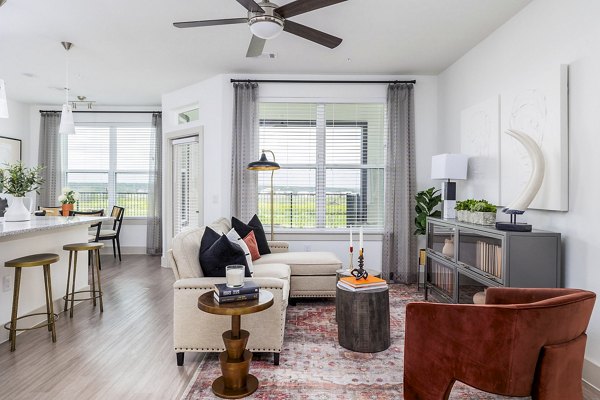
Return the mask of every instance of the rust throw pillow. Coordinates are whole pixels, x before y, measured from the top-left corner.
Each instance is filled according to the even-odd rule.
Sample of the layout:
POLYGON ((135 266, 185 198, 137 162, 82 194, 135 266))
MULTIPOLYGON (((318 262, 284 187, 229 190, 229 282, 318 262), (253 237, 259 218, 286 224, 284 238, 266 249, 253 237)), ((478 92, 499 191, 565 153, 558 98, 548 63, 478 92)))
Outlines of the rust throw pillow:
POLYGON ((252 261, 254 261, 260 258, 261 256, 258 249, 258 246, 255 235, 253 231, 250 231, 243 239, 243 240, 246 244, 247 245, 251 255, 252 259, 252 261))

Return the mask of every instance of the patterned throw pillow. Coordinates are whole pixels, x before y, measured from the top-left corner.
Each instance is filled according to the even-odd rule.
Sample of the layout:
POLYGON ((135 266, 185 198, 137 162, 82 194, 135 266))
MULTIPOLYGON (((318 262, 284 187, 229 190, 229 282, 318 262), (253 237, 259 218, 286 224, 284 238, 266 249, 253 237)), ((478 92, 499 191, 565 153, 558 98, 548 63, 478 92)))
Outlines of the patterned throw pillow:
POLYGON ((226 235, 228 239, 232 242, 237 244, 241 247, 244 252, 246 257, 247 265, 251 273, 255 272, 252 263, 253 259, 249 249, 245 242, 240 236, 235 229, 232 228, 226 235))

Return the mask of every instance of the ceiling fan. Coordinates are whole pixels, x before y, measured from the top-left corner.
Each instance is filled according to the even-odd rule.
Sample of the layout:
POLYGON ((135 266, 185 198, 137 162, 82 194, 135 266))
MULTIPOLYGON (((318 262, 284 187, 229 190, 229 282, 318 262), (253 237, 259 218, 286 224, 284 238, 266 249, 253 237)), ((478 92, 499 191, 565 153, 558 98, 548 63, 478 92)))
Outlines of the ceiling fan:
POLYGON ((301 37, 332 49, 336 47, 341 43, 342 39, 298 23, 289 20, 288 18, 311 11, 346 1, 348 0, 297 0, 281 7, 267 0, 257 3, 253 0, 235 0, 248 10, 248 16, 244 18, 238 18, 180 22, 176 22, 172 25, 178 28, 184 28, 247 23, 253 35, 247 52, 246 57, 256 57, 262 54, 267 39, 272 39, 284 31, 301 37))

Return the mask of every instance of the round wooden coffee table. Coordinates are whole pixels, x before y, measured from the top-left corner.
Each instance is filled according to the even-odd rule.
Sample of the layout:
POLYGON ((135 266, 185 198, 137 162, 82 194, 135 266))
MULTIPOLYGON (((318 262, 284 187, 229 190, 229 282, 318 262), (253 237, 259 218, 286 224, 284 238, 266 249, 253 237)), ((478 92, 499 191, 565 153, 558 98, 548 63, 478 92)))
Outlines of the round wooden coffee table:
POLYGON ((198 298, 198 308, 205 312, 220 315, 232 315, 232 329, 225 332, 222 335, 226 350, 219 355, 222 375, 213 382, 212 387, 213 393, 221 398, 236 399, 245 397, 253 393, 258 387, 258 379, 249 373, 250 364, 253 354, 245 348, 249 337, 249 332, 241 329, 241 315, 256 313, 265 310, 273 305, 273 293, 261 289, 257 300, 244 301, 220 304, 215 300, 213 291, 205 293, 198 298))

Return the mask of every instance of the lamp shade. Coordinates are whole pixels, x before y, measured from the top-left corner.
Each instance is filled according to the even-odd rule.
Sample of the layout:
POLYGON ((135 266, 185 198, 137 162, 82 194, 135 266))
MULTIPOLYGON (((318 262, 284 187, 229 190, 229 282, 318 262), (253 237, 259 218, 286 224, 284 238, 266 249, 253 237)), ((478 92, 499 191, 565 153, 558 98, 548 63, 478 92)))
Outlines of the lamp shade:
POLYGON ((431 175, 431 179, 465 180, 467 177, 468 156, 463 154, 454 154, 446 153, 432 156, 431 175))
POLYGON ((7 100, 4 80, 0 79, 0 118, 7 118, 9 117, 8 110, 7 100))
POLYGON ((68 135, 75 134, 75 128, 72 110, 70 105, 66 104, 63 104, 60 123, 59 129, 59 133, 68 135))
POLYGON ((269 161, 266 156, 265 152, 262 153, 260 160, 249 163, 247 167, 248 171, 249 170, 270 171, 280 169, 280 165, 274 161, 269 161))

